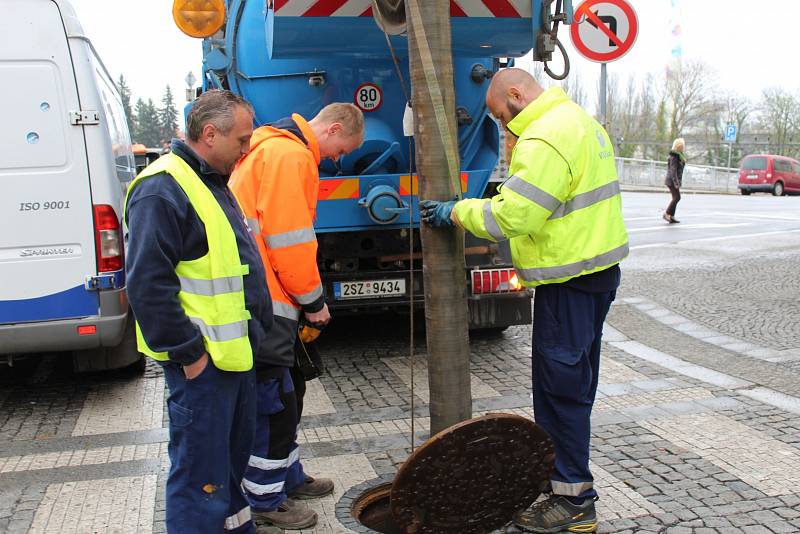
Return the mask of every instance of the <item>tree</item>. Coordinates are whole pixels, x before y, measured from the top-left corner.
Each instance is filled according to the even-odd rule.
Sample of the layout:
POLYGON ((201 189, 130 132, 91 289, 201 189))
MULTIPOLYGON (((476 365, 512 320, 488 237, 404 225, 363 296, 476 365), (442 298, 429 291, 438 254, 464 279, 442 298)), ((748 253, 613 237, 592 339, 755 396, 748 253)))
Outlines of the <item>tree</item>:
POLYGON ((131 92, 122 74, 120 74, 119 80, 117 86, 121 99, 128 126, 131 133, 135 132, 136 128, 135 119, 131 105, 131 92))
POLYGON ((797 144, 800 140, 800 95, 791 93, 784 89, 776 87, 771 87, 763 91, 760 106, 760 126, 763 131, 768 132, 769 152, 781 155, 791 155, 797 153, 797 144))
POLYGON ((152 147, 159 146, 159 142, 161 137, 161 129, 159 123, 159 114, 151 98, 145 103, 140 97, 135 105, 136 121, 136 130, 134 136, 136 142, 152 147))
MULTIPOLYGON (((413 97, 417 172, 419 176, 419 199, 448 200, 461 193, 455 108, 449 3, 409 0, 405 2, 408 24, 409 67, 413 97), (423 58, 430 58, 438 73, 432 77, 423 58)), ((430 399, 429 405, 431 435, 472 416, 472 408, 470 384, 468 326, 464 253, 464 231, 459 228, 436 228, 423 224, 420 229, 422 240, 430 399)))
POLYGON ((169 85, 167 85, 162 98, 162 106, 159 110, 160 141, 159 146, 164 142, 168 143, 175 136, 178 125, 177 119, 178 115, 173 94, 169 85))
POLYGON ((587 100, 586 90, 582 81, 582 79, 578 70, 573 70, 567 78, 561 82, 561 87, 570 97, 573 101, 582 107, 585 107, 587 100))
POLYGON ((658 103, 655 120, 655 130, 653 138, 654 142, 650 147, 650 159, 663 159, 666 152, 663 148, 667 148, 671 145, 668 139, 667 122, 667 102, 666 98, 661 98, 658 103))
POLYGON ((715 93, 715 80, 713 69, 703 61, 696 60, 680 64, 667 75, 665 96, 668 104, 669 136, 670 140, 687 135, 692 130, 713 118, 716 107, 710 96, 715 93))

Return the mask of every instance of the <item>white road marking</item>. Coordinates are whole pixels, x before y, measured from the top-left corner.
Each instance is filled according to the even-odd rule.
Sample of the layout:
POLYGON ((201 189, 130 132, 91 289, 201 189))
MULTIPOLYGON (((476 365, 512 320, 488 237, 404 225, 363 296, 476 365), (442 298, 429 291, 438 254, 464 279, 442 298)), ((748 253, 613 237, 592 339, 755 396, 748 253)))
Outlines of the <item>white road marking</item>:
POLYGON ((720 240, 741 239, 747 238, 781 234, 782 235, 800 232, 800 229, 795 229, 791 230, 784 230, 765 232, 747 234, 727 235, 714 237, 667 241, 634 246, 630 247, 631 250, 657 247, 662 246, 671 246, 686 243, 710 241, 720 240))
POLYGON ((667 228, 688 229, 719 229, 746 226, 752 225, 754 223, 714 223, 682 225, 678 226, 670 225, 666 222, 658 226, 628 229, 628 233, 633 233, 646 231, 663 230, 667 228))
POLYGON ((756 219, 779 220, 787 221, 800 222, 800 217, 782 216, 767 215, 757 214, 747 214, 739 213, 735 214, 719 212, 712 212, 713 215, 722 215, 729 218, 745 218, 756 219))

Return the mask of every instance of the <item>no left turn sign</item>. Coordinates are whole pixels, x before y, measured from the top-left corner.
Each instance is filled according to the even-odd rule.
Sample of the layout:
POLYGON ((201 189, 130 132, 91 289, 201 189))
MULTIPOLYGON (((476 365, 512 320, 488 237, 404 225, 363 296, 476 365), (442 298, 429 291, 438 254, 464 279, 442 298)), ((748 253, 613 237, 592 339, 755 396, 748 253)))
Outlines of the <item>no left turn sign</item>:
POLYGON ((572 41, 577 50, 585 57, 593 61, 605 63, 617 60, 630 50, 636 38, 638 30, 638 21, 635 12, 630 4, 624 0, 586 0, 575 11, 575 18, 570 30, 572 41))

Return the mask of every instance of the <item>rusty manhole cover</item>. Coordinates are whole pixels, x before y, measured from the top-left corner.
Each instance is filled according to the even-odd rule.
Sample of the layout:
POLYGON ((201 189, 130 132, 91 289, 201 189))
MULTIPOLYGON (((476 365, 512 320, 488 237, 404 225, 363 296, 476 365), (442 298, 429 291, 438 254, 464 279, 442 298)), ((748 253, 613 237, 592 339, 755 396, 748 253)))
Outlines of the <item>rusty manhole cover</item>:
POLYGON ((475 534, 489 532, 508 523, 515 512, 531 505, 549 481, 555 461, 554 445, 545 431, 528 419, 511 414, 489 414, 453 426, 431 438, 411 455, 397 473, 391 491, 391 511, 398 525, 402 525, 408 534, 441 533, 475 534))

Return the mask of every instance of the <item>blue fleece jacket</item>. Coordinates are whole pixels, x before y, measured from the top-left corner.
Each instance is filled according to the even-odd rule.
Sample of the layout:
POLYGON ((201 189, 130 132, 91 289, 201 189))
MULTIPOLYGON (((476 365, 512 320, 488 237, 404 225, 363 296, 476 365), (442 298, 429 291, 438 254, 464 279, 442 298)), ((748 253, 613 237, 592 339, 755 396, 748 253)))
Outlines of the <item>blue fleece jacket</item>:
MULTIPOLYGON (((177 299, 180 286, 175 270, 178 262, 200 258, 209 251, 204 226, 186 195, 174 179, 165 173, 160 173, 142 181, 132 191, 127 205, 128 245, 126 262, 128 299, 147 343, 155 351, 168 353, 170 360, 185 366, 195 361, 206 351, 200 332, 187 318, 177 299)), ((255 243, 237 203, 227 186, 228 176, 223 176, 214 170, 182 141, 173 139, 171 150, 189 164, 210 190, 228 218, 235 233, 241 263, 249 265, 249 274, 244 276, 245 305, 252 316, 248 323, 249 337, 255 357, 273 322, 271 300, 266 282, 264 269, 255 243)))

